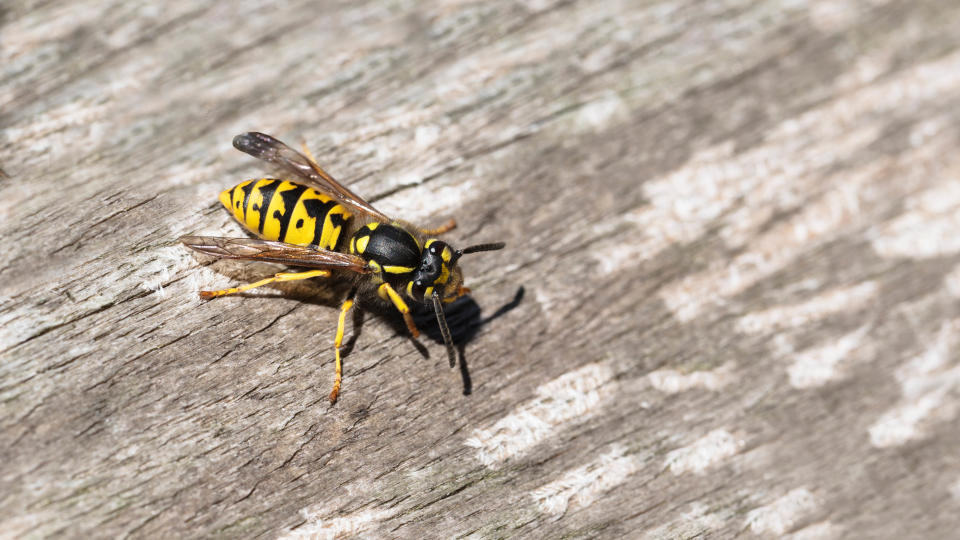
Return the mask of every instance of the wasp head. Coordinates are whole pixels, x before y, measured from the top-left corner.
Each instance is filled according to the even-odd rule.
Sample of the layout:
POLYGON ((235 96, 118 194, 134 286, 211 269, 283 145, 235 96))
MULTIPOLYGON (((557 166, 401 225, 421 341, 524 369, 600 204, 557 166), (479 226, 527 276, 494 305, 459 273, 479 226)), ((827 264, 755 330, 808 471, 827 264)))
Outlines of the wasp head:
POLYGON ((463 275, 456 263, 462 255, 468 253, 500 249, 505 245, 501 243, 476 245, 460 250, 455 250, 445 242, 435 239, 428 239, 424 245, 420 265, 415 271, 407 287, 408 294, 417 301, 423 302, 428 297, 438 295, 444 302, 450 302, 470 291, 463 286, 463 275))

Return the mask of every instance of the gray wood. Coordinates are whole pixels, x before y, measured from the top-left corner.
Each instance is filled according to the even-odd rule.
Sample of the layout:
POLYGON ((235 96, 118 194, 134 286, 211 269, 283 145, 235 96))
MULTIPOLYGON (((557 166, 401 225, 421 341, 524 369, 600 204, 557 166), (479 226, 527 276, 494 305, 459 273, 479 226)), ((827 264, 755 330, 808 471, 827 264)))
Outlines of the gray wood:
POLYGON ((619 2, 293 2, 265 7, 253 3, 5 2, 0 9, 0 167, 10 176, 0 180, 0 532, 8 537, 329 537, 717 537, 749 536, 939 538, 955 535, 960 497, 958 323, 960 319, 960 43, 958 2, 619 2), (216 200, 219 190, 272 171, 229 146, 234 134, 254 129, 309 146, 327 169, 390 214, 431 226, 456 216, 461 226, 447 236, 455 245, 504 239, 507 250, 468 256, 462 262, 485 323, 463 348, 467 371, 448 370, 442 344, 422 337, 423 355, 391 317, 367 315, 346 358, 341 402, 328 406, 339 289, 316 280, 203 303, 196 291, 244 282, 276 272, 274 265, 210 262, 174 242, 181 234, 242 235, 216 200))

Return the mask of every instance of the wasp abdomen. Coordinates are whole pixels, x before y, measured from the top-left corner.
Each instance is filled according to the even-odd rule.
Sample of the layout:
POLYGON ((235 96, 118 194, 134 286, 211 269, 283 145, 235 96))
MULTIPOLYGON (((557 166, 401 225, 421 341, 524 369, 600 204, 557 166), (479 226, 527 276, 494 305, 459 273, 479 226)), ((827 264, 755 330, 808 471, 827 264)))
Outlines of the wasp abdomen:
POLYGON ((341 204, 327 196, 306 186, 285 180, 271 179, 248 180, 220 193, 220 200, 249 231, 266 240, 276 240, 299 245, 310 245, 329 250, 335 250, 344 226, 351 215, 341 204))

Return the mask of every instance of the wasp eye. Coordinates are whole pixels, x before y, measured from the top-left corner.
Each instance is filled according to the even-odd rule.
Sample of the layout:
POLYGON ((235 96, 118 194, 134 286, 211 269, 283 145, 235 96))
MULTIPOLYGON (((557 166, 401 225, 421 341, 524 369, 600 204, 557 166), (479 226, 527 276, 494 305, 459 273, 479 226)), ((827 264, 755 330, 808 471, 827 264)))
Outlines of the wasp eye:
POLYGON ((431 246, 430 248, 430 252, 433 253, 437 253, 437 249, 436 246, 431 246))
POLYGON ((418 287, 422 287, 423 285, 423 284, 422 280, 418 279, 419 280, 416 280, 414 284, 418 287))

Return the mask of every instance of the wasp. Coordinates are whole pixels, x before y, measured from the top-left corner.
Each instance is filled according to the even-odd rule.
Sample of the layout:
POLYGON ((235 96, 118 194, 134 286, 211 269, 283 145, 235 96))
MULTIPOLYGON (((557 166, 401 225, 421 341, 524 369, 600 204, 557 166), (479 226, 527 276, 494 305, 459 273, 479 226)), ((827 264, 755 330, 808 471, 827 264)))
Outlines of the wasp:
POLYGON ((233 288, 199 293, 205 299, 243 292, 272 283, 335 276, 352 280, 354 285, 341 306, 334 342, 335 356, 335 379, 329 398, 332 405, 337 401, 342 381, 341 348, 347 314, 359 298, 391 305, 400 312, 411 335, 419 337, 408 302, 432 306, 444 341, 451 368, 455 366, 456 356, 450 331, 445 318, 443 305, 468 293, 458 261, 465 254, 503 249, 504 242, 488 243, 457 249, 435 237, 455 228, 454 219, 435 229, 423 229, 406 222, 390 218, 338 182, 317 164, 304 144, 302 154, 273 137, 262 133, 248 132, 233 138, 234 148, 279 167, 292 174, 295 180, 267 178, 248 180, 221 192, 219 200, 247 230, 259 238, 233 238, 202 236, 183 236, 179 240, 188 247, 205 254, 221 258, 273 262, 306 269, 298 272, 280 272, 269 278, 233 288))

